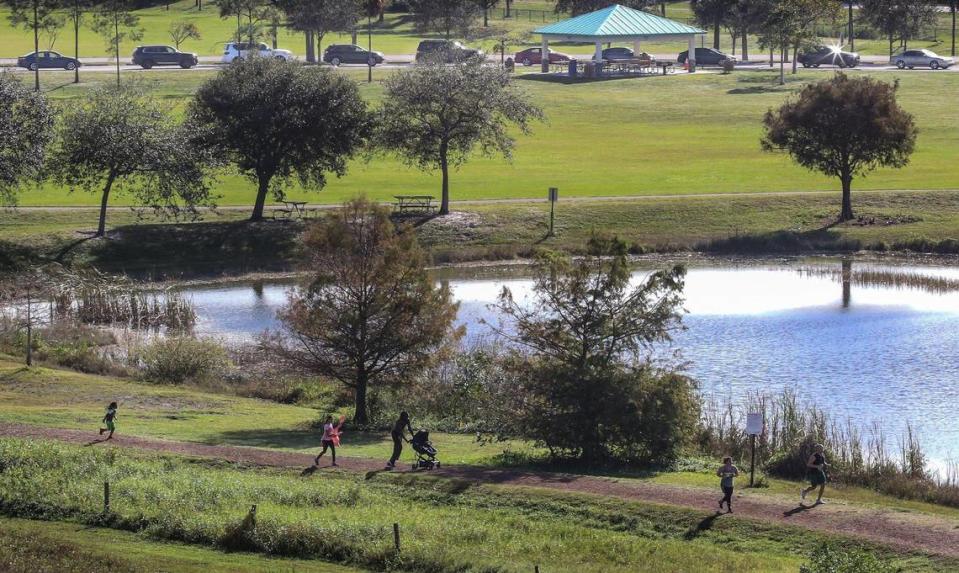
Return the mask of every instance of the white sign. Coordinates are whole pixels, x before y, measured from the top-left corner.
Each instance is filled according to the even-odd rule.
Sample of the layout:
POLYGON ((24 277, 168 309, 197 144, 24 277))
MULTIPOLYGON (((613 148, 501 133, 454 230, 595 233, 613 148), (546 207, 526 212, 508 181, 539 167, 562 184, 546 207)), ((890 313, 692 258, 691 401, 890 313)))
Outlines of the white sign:
POLYGON ((746 431, 747 435, 761 435, 764 429, 763 416, 761 413, 749 413, 747 416, 746 431))

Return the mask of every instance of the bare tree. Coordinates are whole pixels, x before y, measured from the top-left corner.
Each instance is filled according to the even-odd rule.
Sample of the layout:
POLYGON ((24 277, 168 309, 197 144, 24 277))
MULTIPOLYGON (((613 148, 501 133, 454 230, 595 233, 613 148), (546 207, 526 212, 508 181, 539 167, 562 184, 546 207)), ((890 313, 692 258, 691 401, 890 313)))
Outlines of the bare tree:
POLYGON ((179 20, 171 23, 168 32, 178 51, 183 42, 187 40, 201 40, 201 35, 199 29, 194 22, 183 20, 179 20))

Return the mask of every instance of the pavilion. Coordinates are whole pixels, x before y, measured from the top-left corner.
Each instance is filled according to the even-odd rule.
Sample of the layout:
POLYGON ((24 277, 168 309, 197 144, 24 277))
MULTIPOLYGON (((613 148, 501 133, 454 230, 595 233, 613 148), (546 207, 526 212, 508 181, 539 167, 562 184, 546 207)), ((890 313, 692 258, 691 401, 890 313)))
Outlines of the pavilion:
MULTIPOLYGON (((697 37, 706 34, 704 30, 646 12, 616 4, 597 11, 585 14, 538 28, 533 32, 542 36, 542 54, 548 54, 549 40, 557 41, 595 43, 595 60, 602 60, 603 44, 615 42, 633 42, 634 52, 639 53, 641 41, 660 40, 688 40, 688 59, 690 72, 695 71, 695 50, 697 37)), ((543 57, 543 72, 548 71, 548 58, 543 57)))

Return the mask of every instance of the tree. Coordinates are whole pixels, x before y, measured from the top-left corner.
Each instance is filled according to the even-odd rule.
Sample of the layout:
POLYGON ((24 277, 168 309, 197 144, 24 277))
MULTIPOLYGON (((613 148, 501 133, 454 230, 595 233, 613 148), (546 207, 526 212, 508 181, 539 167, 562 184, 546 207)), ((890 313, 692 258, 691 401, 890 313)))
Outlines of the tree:
POLYGON ((199 29, 194 22, 179 20, 171 23, 169 29, 169 34, 178 51, 183 42, 189 39, 194 40, 201 40, 201 35, 199 29))
POLYGON ((591 462, 612 460, 666 463, 674 459, 697 423, 698 407, 692 382, 673 372, 656 370, 647 356, 657 344, 668 341, 681 322, 685 269, 680 266, 652 273, 638 285, 633 286, 626 244, 618 239, 594 236, 587 245, 585 256, 575 260, 555 254, 543 255, 534 266, 532 300, 517 301, 508 287, 503 289, 496 306, 506 320, 496 330, 526 352, 515 358, 514 368, 523 398, 510 400, 522 435, 547 446, 552 452, 583 458, 591 462))
POLYGON ((192 146, 186 130, 172 120, 172 115, 134 85, 110 89, 102 87, 94 91, 85 104, 66 109, 59 130, 58 144, 50 160, 56 181, 73 189, 101 193, 101 200, 97 236, 104 237, 107 211, 111 194, 122 191, 133 195, 143 204, 177 213, 183 207, 189 210, 210 201, 210 192, 203 168, 212 161, 192 146))
MULTIPOLYGON (((554 9, 556 13, 568 13, 575 16, 606 8, 612 3, 608 0, 557 0, 556 5, 554 9)), ((636 9, 643 9, 651 6, 655 4, 658 0, 620 0, 617 4, 636 9)))
POLYGON ((107 0, 99 6, 94 13, 91 28, 105 40, 108 50, 112 52, 116 59, 116 68, 117 86, 120 86, 120 48, 124 41, 137 41, 142 39, 144 30, 140 25, 139 16, 128 10, 127 0, 107 0))
POLYGON ((906 165, 914 149, 917 132, 912 116, 901 108, 896 100, 898 82, 890 84, 867 77, 850 78, 838 72, 833 78, 807 85, 796 100, 788 101, 777 111, 769 110, 763 119, 765 130, 761 143, 765 151, 785 150, 802 166, 840 179, 842 186, 842 207, 838 221, 843 222, 854 218, 851 202, 851 186, 854 176, 864 174, 880 166, 899 168, 906 165))
POLYGON ((262 220, 266 196, 271 193, 280 200, 284 197, 284 191, 294 174, 304 187, 320 189, 325 185, 327 171, 341 176, 346 172, 348 160, 362 148, 368 137, 370 120, 366 105, 355 83, 344 75, 320 68, 305 68, 295 63, 254 57, 230 67, 206 82, 198 91, 188 111, 198 144, 224 160, 233 164, 257 184, 257 193, 251 220, 262 220))
POLYGON ((760 31, 765 16, 764 7, 765 2, 754 0, 736 0, 727 17, 726 24, 741 40, 741 52, 740 57, 745 61, 749 59, 748 36, 760 31))
POLYGON ((410 8, 414 15, 417 28, 423 31, 436 31, 444 34, 445 38, 450 39, 454 31, 463 36, 468 36, 480 13, 480 8, 474 0, 409 0, 410 8))
POLYGON ((735 0, 691 0, 691 6, 697 21, 705 27, 713 27, 713 48, 718 50, 720 47, 720 27, 729 19, 735 4, 735 0))
POLYGON ((511 74, 502 69, 485 66, 481 58, 473 58, 464 63, 452 65, 430 62, 392 75, 385 82, 385 98, 381 109, 376 143, 385 151, 398 154, 410 164, 428 171, 439 169, 442 174, 442 198, 439 214, 449 214, 449 169, 463 164, 477 149, 489 156, 499 153, 510 159, 515 142, 508 129, 511 124, 517 126, 522 133, 529 134, 530 122, 544 117, 543 112, 513 87, 511 74))
POLYGON ((321 50, 323 37, 330 32, 353 30, 364 12, 359 0, 279 0, 278 5, 285 15, 291 28, 305 33, 307 37, 307 61, 317 61, 313 51, 315 38, 317 53, 321 50))
POLYGON ((494 9, 499 2, 499 0, 474 0, 475 3, 483 13, 484 23, 484 27, 489 27, 489 14, 492 9, 494 9))
POLYGON ((47 150, 52 140, 54 117, 53 111, 42 93, 28 90, 11 74, 0 73, 0 204, 15 204, 17 191, 25 182, 39 180, 42 176, 42 169, 47 150))
POLYGON ((453 327, 458 309, 447 286, 437 286, 426 270, 427 258, 410 226, 395 230, 387 210, 358 198, 310 228, 305 234, 304 246, 311 255, 309 281, 290 295, 289 303, 279 314, 284 326, 282 335, 269 337, 264 343, 292 367, 313 374, 335 379, 353 390, 355 402, 354 423, 369 423, 368 397, 369 391, 386 384, 404 383, 435 361, 463 332, 453 327))
POLYGON ((951 56, 955 57, 957 53, 956 50, 956 38, 957 10, 959 10, 959 0, 949 0, 949 7, 951 15, 951 56))
MULTIPOLYGON (((56 12, 59 8, 59 0, 6 0, 9 10, 8 19, 12 27, 18 27, 32 31, 34 38, 34 51, 39 53, 39 40, 41 31, 49 28, 58 18, 56 12)), ((40 91, 39 76, 39 66, 34 70, 35 86, 35 91, 40 91)))
MULTIPOLYGON (((73 27, 74 45, 74 58, 79 60, 79 36, 85 13, 92 5, 93 0, 63 0, 69 3, 70 7, 69 16, 73 27)), ((79 72, 80 68, 78 65, 74 70, 74 83, 79 83, 79 72)))
POLYGON ((804 41, 816 39, 815 27, 818 22, 825 21, 836 22, 841 15, 841 4, 831 0, 792 0, 793 4, 791 27, 789 33, 792 51, 792 73, 797 73, 797 62, 798 51, 804 41))
POLYGON ((938 5, 934 2, 923 0, 862 0, 861 5, 862 18, 888 38, 890 57, 894 51, 894 43, 897 38, 904 49, 907 45, 909 40, 915 38, 925 27, 936 24, 938 16, 938 5))

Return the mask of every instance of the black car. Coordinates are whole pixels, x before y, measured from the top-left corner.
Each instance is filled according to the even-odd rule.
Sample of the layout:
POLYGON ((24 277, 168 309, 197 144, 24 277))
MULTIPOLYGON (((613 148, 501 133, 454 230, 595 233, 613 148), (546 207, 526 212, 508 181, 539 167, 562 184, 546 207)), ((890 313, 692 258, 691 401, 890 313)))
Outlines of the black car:
MULTIPOLYGON (((721 65, 722 61, 729 59, 735 59, 720 51, 712 48, 695 48, 695 61, 697 65, 721 65)), ((680 53, 677 59, 677 63, 685 64, 688 57, 688 50, 680 53)))
POLYGON ((181 52, 172 47, 163 45, 154 45, 150 46, 138 46, 133 53, 132 58, 133 64, 138 65, 145 69, 149 69, 156 65, 178 65, 182 68, 186 69, 194 67, 198 64, 198 58, 196 54, 192 53, 181 52))
POLYGON ((614 61, 631 60, 635 58, 635 54, 633 50, 627 47, 610 47, 612 48, 607 48, 602 51, 602 59, 608 61, 614 61))
POLYGON ((375 65, 383 63, 385 59, 384 55, 379 52, 371 52, 359 46, 351 44, 346 44, 342 45, 331 45, 326 48, 323 55, 323 61, 337 67, 341 64, 352 64, 375 65))
POLYGON ((804 67, 818 67, 821 65, 834 65, 840 67, 855 68, 860 62, 860 57, 858 53, 846 52, 825 46, 819 46, 817 47, 805 49, 798 54, 797 61, 804 67))
POLYGON ((458 42, 447 40, 423 40, 418 46, 415 59, 417 63, 429 60, 444 63, 452 63, 461 62, 476 56, 483 56, 483 52, 478 50, 466 47, 458 42))
POLYGON ((19 57, 16 66, 28 69, 32 71, 38 69, 58 69, 73 70, 83 64, 80 61, 74 58, 66 56, 54 51, 41 51, 32 53, 19 57))

